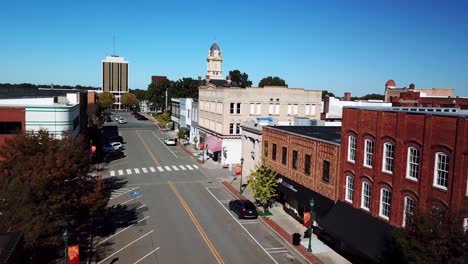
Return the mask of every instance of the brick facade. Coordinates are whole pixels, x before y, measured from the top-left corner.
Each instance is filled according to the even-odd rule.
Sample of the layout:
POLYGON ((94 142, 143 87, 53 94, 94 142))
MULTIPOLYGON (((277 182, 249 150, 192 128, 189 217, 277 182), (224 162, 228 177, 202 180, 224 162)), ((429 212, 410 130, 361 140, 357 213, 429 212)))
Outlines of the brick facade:
POLYGON ((369 212, 374 216, 390 223, 395 226, 402 226, 403 222, 404 200, 405 195, 416 201, 416 210, 427 210, 435 206, 455 211, 459 211, 467 217, 468 213, 468 190, 467 186, 468 164, 468 120, 467 116, 388 111, 353 108, 343 108, 343 115, 341 160, 340 187, 339 199, 348 202, 345 198, 346 192, 346 177, 351 175, 354 179, 354 195, 351 203, 356 208, 361 208, 362 188, 362 182, 366 181, 371 184, 371 203, 369 212), (447 155, 449 159, 448 182, 446 190, 434 186, 435 157, 437 152, 441 152, 447 155), (419 172, 417 180, 407 178, 408 147, 415 147, 419 152, 419 172), (391 207, 389 219, 379 216, 381 189, 386 188, 391 191, 391 207), (384 161, 384 145, 387 141, 394 145, 393 173, 389 173, 382 170, 384 161), (374 141, 374 155, 372 168, 364 167, 364 148, 366 138, 374 141), (348 161, 348 140, 350 135, 356 136, 356 155, 355 162, 348 161))
POLYGON ((340 154, 340 144, 326 141, 279 130, 272 127, 264 127, 262 133, 263 149, 266 142, 268 145, 268 155, 265 161, 267 165, 271 166, 274 171, 296 182, 309 189, 321 194, 326 197, 334 201, 338 199, 338 182, 340 154), (323 181, 323 164, 325 160, 330 162, 329 178, 329 182, 323 181), (304 161, 306 153, 311 156, 311 170, 310 175, 306 174, 304 170, 305 166, 304 161), (292 160, 293 150, 298 151, 297 169, 292 168, 292 160), (287 158, 286 165, 282 164, 282 146, 287 147, 287 158), (272 160, 273 144, 277 144, 276 156, 276 160, 272 160))
MULTIPOLYGON (((25 133, 25 109, 22 107, 0 107, 0 123, 3 122, 21 122, 21 129, 20 133, 25 133)), ((0 134, 0 146, 4 146, 6 138, 13 138, 18 134, 0 134)))

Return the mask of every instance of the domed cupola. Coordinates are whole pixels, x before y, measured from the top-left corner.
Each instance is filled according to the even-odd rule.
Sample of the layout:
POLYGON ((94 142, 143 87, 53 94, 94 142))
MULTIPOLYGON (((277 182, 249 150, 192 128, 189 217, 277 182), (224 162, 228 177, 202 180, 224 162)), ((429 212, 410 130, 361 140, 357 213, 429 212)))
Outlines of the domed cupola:
POLYGON ((222 56, 221 51, 217 43, 216 42, 211 45, 211 46, 208 52, 207 61, 207 75, 209 75, 211 80, 212 79, 223 79, 222 72, 222 56))

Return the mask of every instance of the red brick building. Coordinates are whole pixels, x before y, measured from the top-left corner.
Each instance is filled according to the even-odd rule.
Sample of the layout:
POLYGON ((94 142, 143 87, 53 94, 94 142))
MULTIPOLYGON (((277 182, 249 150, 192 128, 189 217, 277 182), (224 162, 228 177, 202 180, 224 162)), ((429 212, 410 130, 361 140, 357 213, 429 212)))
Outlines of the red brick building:
POLYGON ((4 145, 6 139, 15 137, 18 133, 25 133, 25 107, 0 107, 0 146, 4 145))
POLYGON ((277 174, 281 182, 277 188, 278 194, 278 201, 282 203, 286 211, 301 221, 303 220, 303 213, 310 211, 309 199, 314 198, 315 204, 313 212, 319 217, 327 212, 338 198, 340 150, 341 131, 341 127, 291 126, 269 126, 263 128, 262 136, 263 148, 263 154, 266 158, 265 163, 270 166, 277 174))
POLYGON ((468 109, 468 98, 462 97, 425 97, 421 96, 421 92, 419 92, 412 90, 407 90, 409 91, 399 93, 399 96, 391 96, 390 100, 393 106, 399 106, 422 107, 447 107, 464 109, 468 109))
POLYGON ((423 108, 393 107, 391 108, 343 108, 343 115, 341 160, 340 187, 339 199, 394 226, 403 226, 416 210, 429 210, 434 209, 459 211, 468 218, 468 189, 467 185, 468 165, 468 111, 451 108, 423 108))

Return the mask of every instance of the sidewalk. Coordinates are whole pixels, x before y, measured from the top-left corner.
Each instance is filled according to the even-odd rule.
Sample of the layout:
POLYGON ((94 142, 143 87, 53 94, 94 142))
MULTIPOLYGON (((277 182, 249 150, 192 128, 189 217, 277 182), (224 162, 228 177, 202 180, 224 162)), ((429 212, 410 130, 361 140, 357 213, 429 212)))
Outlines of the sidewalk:
MULTIPOLYGON (((292 245, 292 234, 297 233, 301 234, 301 246, 292 246, 311 263, 324 264, 347 264, 351 263, 335 252, 317 238, 315 234, 312 235, 311 245, 312 253, 307 252, 308 242, 309 242, 308 238, 303 238, 306 228, 283 210, 281 204, 276 203, 273 207, 268 210, 273 214, 267 217, 260 217, 260 219, 272 229, 281 237, 290 244, 292 245)), ((224 168, 221 164, 207 158, 203 164, 201 155, 197 156, 202 151, 194 149, 193 145, 185 145, 181 144, 180 147, 189 155, 200 163, 204 169, 206 169, 209 174, 224 179, 222 183, 232 194, 241 199, 248 199, 252 201, 255 200, 247 187, 242 194, 238 193, 240 182, 239 177, 235 176, 235 169, 231 170, 224 168)))

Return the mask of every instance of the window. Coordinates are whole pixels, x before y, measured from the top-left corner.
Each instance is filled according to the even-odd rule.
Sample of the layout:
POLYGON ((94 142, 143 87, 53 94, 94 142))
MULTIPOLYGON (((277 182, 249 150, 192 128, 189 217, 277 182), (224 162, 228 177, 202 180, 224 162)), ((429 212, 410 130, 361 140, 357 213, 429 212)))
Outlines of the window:
POLYGON ((250 106, 249 111, 250 115, 255 115, 255 103, 250 103, 250 106))
POLYGON ((235 103, 231 102, 230 105, 230 114, 240 114, 241 112, 241 103, 235 103))
POLYGON ((373 168, 372 167, 373 165, 373 157, 374 147, 374 143, 372 140, 368 139, 366 139, 365 142, 365 146, 364 153, 365 151, 364 162, 364 166, 373 168))
POLYGON ((263 144, 263 155, 266 159, 268 156, 268 141, 265 140, 263 144))
POLYGON ((286 165, 287 163, 287 149, 286 147, 282 147, 282 164, 286 165))
POLYGON ((295 150, 293 150, 292 157, 292 165, 293 169, 297 169, 297 158, 298 152, 295 150))
POLYGON ((276 160, 276 154, 277 146, 278 145, 274 144, 272 146, 272 160, 276 160))
POLYGON ((383 157, 383 164, 382 168, 384 172, 392 173, 393 171, 394 150, 394 146, 392 143, 388 142, 386 142, 385 144, 384 142, 383 157))
POLYGON ((310 175, 311 169, 311 155, 307 154, 305 154, 304 169, 305 174, 306 174, 310 175))
POLYGON ((323 166, 323 178, 322 178, 325 182, 329 182, 330 165, 330 162, 325 160, 324 159, 323 166))
POLYGON ((288 115, 292 115, 293 111, 293 105, 292 104, 288 104, 287 113, 288 115))
POLYGON ((236 134, 240 134, 240 132, 241 126, 240 128, 240 123, 237 123, 236 126, 236 134))
POLYGON ((294 104, 293 107, 293 115, 297 115, 298 113, 298 104, 294 104))
POLYGON ((306 104, 305 107, 305 115, 314 115, 315 113, 315 105, 313 104, 306 104))
POLYGON ((449 162, 449 158, 445 153, 439 152, 435 155, 434 181, 434 183, 433 183, 435 187, 441 188, 446 190, 448 185, 449 162))
POLYGON ((261 105, 262 107, 261 103, 257 103, 256 106, 256 115, 261 115, 261 105))
POLYGON ((410 147, 408 148, 407 161, 407 166, 406 177, 410 179, 417 180, 418 178, 419 170, 420 154, 418 149, 414 147, 410 147))
POLYGON ((235 103, 232 103, 231 101, 230 106, 230 114, 234 114, 235 112, 235 103))
POLYGON ((236 114, 240 114, 241 112, 241 103, 237 103, 237 105, 236 114))
POLYGON ((379 215, 384 218, 388 220, 390 215, 390 213, 391 207, 390 209, 391 203, 391 193, 388 189, 384 188, 381 189, 380 209, 379 215))
POLYGON ((370 183, 366 182, 363 182, 362 185, 362 191, 361 204, 361 208, 368 210, 370 209, 371 193, 371 187, 370 183))
POLYGON ((275 104, 275 115, 279 115, 280 105, 281 104, 275 104))
POLYGON ((347 176, 346 179, 346 185, 345 196, 345 200, 352 203, 353 199, 354 189, 354 178, 351 176, 347 176))
POLYGON ((404 198, 403 221, 402 226, 404 227, 411 222, 413 218, 416 205, 415 201, 410 197, 409 196, 405 196, 404 198))
POLYGON ((269 106, 269 115, 273 115, 274 113, 274 104, 270 103, 269 106))
POLYGON ((355 162, 356 156, 356 137, 352 135, 351 134, 348 138, 348 161, 353 162, 355 162))
POLYGON ((229 125, 229 134, 234 134, 234 125, 235 124, 231 123, 229 125))

